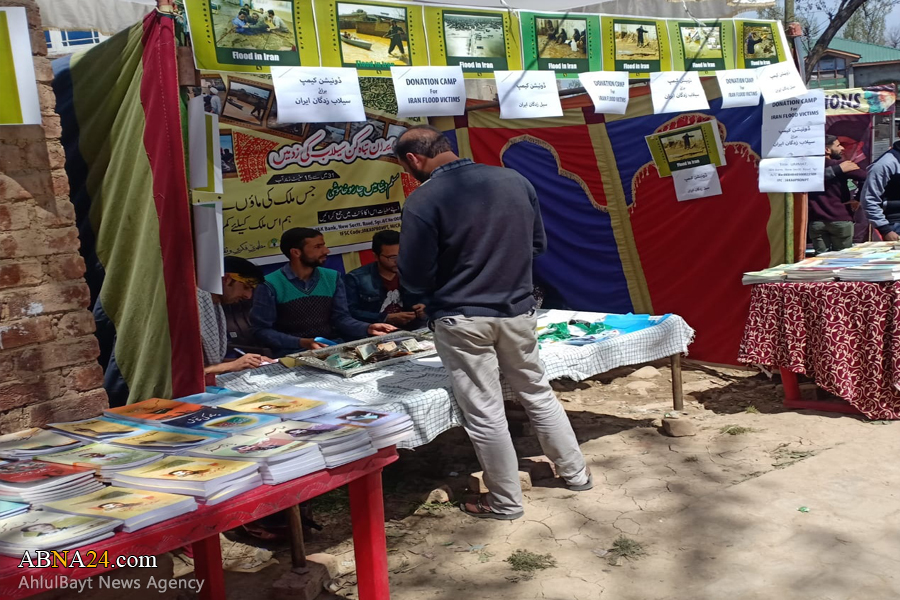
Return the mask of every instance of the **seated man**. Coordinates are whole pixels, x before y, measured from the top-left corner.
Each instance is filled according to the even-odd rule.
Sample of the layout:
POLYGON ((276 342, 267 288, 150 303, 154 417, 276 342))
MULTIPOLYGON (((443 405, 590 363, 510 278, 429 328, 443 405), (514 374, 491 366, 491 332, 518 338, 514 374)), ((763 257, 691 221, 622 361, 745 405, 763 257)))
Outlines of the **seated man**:
POLYGON ((214 375, 257 367, 272 361, 267 357, 252 353, 247 353, 232 361, 225 360, 228 348, 228 333, 223 305, 235 304, 252 297, 255 289, 264 279, 262 271, 250 261, 237 257, 229 256, 224 259, 225 274, 222 286, 223 293, 220 295, 197 289, 197 296, 200 320, 201 342, 204 359, 205 373, 214 375))
POLYGON ((376 261, 347 273, 345 282, 350 313, 355 318, 369 323, 385 322, 398 327, 412 329, 423 326, 426 319, 424 304, 417 302, 415 297, 402 287, 398 273, 397 259, 399 254, 399 231, 385 230, 375 234, 372 243, 372 250, 376 257, 376 261))
POLYGON ((253 32, 250 27, 248 20, 248 13, 241 12, 232 20, 232 24, 235 28, 235 31, 240 34, 252 34, 253 32))
POLYGON ((276 357, 301 350, 325 347, 314 340, 318 337, 333 340, 337 337, 352 340, 388 333, 397 330, 394 326, 384 323, 365 323, 353 318, 349 313, 344 285, 337 271, 322 268, 329 251, 320 232, 309 228, 292 228, 282 235, 280 247, 289 261, 287 265, 267 276, 265 283, 256 291, 250 321, 259 345, 271 348, 276 357))

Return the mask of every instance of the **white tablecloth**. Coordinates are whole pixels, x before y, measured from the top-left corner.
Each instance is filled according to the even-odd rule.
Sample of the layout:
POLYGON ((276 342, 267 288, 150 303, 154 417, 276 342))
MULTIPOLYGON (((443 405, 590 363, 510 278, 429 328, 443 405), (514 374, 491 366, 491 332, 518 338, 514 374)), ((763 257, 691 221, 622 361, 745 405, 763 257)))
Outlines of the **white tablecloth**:
MULTIPOLYGON (((462 416, 453 396, 448 376, 444 369, 409 361, 349 378, 307 367, 287 368, 280 364, 219 376, 216 382, 222 387, 249 393, 291 385, 323 389, 346 395, 380 410, 410 414, 415 426, 415 435, 398 445, 409 448, 424 445, 446 430, 462 424, 462 416)), ((686 353, 695 333, 680 316, 672 315, 652 327, 585 346, 575 346, 559 343, 542 345, 541 356, 550 379, 568 378, 575 381, 580 381, 621 366, 650 362, 679 353, 686 353)), ((541 317, 541 321, 558 322, 572 313, 552 312, 541 317)), ((577 319, 598 320, 606 315, 598 313, 577 313, 577 319)), ((515 401, 516 396, 504 382, 504 396, 515 401)))

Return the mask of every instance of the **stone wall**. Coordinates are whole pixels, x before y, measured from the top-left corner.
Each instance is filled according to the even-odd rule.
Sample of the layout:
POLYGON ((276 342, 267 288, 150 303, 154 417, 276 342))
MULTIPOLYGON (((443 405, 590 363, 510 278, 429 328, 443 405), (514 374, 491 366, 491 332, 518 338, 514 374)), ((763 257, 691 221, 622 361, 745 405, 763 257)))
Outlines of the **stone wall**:
POLYGON ((53 76, 35 0, 0 0, 0 6, 26 6, 43 120, 42 126, 0 126, 0 433, 7 433, 29 426, 40 426, 49 422, 93 417, 108 405, 102 385, 102 371, 96 360, 100 349, 93 334, 95 324, 89 309, 90 295, 83 278, 85 266, 79 252, 79 240, 64 167, 64 153, 59 141, 61 132, 59 116, 55 112, 55 99, 50 83, 53 76))

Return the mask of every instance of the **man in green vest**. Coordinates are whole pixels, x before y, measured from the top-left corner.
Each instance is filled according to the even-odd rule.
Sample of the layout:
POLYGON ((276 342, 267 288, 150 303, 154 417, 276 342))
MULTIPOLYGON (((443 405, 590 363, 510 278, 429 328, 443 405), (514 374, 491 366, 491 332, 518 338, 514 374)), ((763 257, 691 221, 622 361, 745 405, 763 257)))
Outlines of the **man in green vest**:
POLYGON ((292 228, 282 235, 280 249, 290 261, 284 267, 267 275, 264 283, 255 290, 250 318, 250 323, 259 345, 272 349, 272 356, 281 356, 303 350, 322 348, 323 344, 316 342, 315 338, 349 341, 393 332, 397 328, 385 323, 364 323, 353 318, 349 312, 344 285, 338 272, 323 267, 329 252, 321 232, 310 228, 292 228))

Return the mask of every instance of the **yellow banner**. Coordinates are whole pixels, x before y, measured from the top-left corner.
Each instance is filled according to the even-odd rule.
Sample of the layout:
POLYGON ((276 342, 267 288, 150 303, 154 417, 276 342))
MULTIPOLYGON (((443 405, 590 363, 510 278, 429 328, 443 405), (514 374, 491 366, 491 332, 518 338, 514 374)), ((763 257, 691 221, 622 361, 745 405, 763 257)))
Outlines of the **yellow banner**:
POLYGON ((874 86, 867 88, 856 88, 825 90, 825 99, 826 115, 839 115, 872 114, 890 112, 896 101, 896 94, 892 86, 874 86))
POLYGON ((356 250, 351 246, 370 242, 375 232, 385 229, 399 229, 401 208, 407 193, 414 185, 393 157, 393 141, 413 123, 393 117, 396 105, 390 78, 361 78, 361 86, 367 109, 367 121, 356 123, 320 123, 279 125, 270 80, 265 76, 229 75, 218 73, 203 74, 201 87, 192 91, 203 96, 206 109, 212 113, 220 107, 220 140, 224 194, 194 192, 194 202, 222 200, 223 209, 225 254, 252 258, 280 256, 279 240, 285 230, 295 227, 312 227, 322 231, 329 246, 336 252, 356 250))

